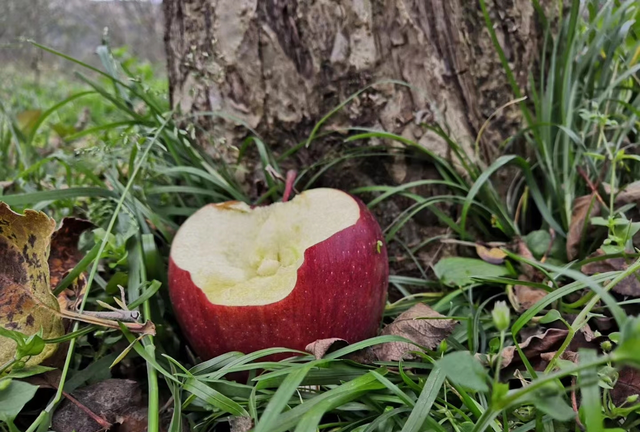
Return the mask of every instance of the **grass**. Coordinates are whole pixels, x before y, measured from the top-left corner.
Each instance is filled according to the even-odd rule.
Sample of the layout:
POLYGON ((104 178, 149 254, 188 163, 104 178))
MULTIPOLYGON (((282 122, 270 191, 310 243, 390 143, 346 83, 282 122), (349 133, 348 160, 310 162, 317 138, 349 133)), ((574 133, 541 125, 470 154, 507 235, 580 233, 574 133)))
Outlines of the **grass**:
MULTIPOLYGON (((605 182, 617 191, 639 177, 636 130, 640 108, 638 73, 639 42, 635 2, 588 2, 581 11, 577 0, 562 21, 558 35, 549 28, 539 76, 532 76, 532 91, 528 100, 519 102, 526 123, 513 141, 524 140, 533 151, 529 158, 505 154, 484 171, 462 152, 439 125, 423 125, 447 140, 467 175, 461 175, 452 164, 405 138, 377 130, 350 129, 339 157, 319 161, 301 170, 295 187, 306 189, 351 159, 392 157, 398 154, 431 162, 441 178, 398 185, 363 186, 353 190, 375 208, 386 200, 402 197, 412 203, 385 230, 387 243, 399 243, 420 270, 420 275, 393 275, 389 283, 400 293, 400 301, 386 305, 386 323, 420 301, 461 324, 435 351, 418 346, 416 360, 364 365, 345 358, 354 351, 399 338, 385 335, 349 346, 318 359, 279 348, 253 353, 229 353, 200 363, 189 354, 181 338, 166 295, 166 260, 173 235, 183 220, 206 203, 233 200, 262 203, 278 200, 284 188, 269 172, 281 174, 280 165, 304 146, 312 146, 324 139, 321 120, 308 139, 280 156, 255 136, 240 145, 240 159, 256 153, 267 183, 267 192, 253 198, 236 178, 237 165, 222 162, 194 146, 195 129, 169 111, 164 84, 130 61, 115 57, 106 46, 100 48, 104 71, 67 59, 84 68, 72 82, 52 80, 36 92, 23 80, 2 101, 0 132, 0 173, 11 182, 0 198, 16 209, 41 208, 58 220, 71 214, 88 218, 100 228, 82 240, 85 256, 73 273, 88 272, 88 288, 82 307, 100 311, 100 302, 112 303, 118 284, 125 286, 128 303, 157 324, 157 337, 139 340, 125 329, 111 330, 77 324, 63 340, 70 341, 60 387, 48 402, 0 425, 1 430, 46 431, 63 395, 85 384, 95 373, 118 376, 124 372, 123 357, 147 388, 150 432, 160 431, 160 409, 172 414, 167 430, 180 431, 185 418, 192 430, 226 430, 231 417, 251 417, 255 431, 393 431, 574 430, 578 428, 570 401, 573 392, 581 403, 580 418, 589 431, 636 428, 640 423, 636 401, 615 407, 604 375, 622 366, 639 364, 640 324, 623 306, 630 304, 611 291, 640 267, 630 235, 600 260, 622 255, 630 261, 628 267, 590 277, 579 271, 604 239, 598 237, 573 261, 545 252, 550 241, 561 244, 571 227, 574 199, 592 192, 589 182, 606 198, 605 182), (437 239, 410 246, 403 243, 401 227, 426 208, 449 229, 449 237, 462 242, 513 241, 523 236, 533 252, 541 247, 536 238, 546 232, 541 253, 533 259, 508 251, 499 277, 480 270, 469 278, 442 259, 436 277, 417 260, 419 250, 437 239), (517 352, 523 365, 519 381, 500 374, 499 352, 515 343, 526 328, 554 321, 567 328, 567 336, 547 370, 537 370, 521 348, 517 352), (604 315, 611 317, 615 329, 602 336, 609 348, 581 351, 578 363, 568 363, 559 357, 589 320, 604 315), (548 295, 521 314, 495 304, 497 299, 508 299, 516 282, 547 290, 548 295), (491 176, 508 164, 520 169, 506 198, 498 195, 491 176), (372 137, 404 143, 404 150, 352 145, 372 137), (415 187, 429 184, 447 187, 443 196, 420 196, 415 187), (527 265, 533 267, 542 280, 516 281, 527 265), (92 117, 81 130, 75 126, 83 107, 88 107, 92 117), (263 358, 276 353, 290 353, 292 357, 276 363, 263 358), (229 373, 248 372, 248 381, 229 381, 229 373), (438 205, 453 204, 459 214, 447 214, 438 205), (455 287, 445 281, 464 280, 455 287), (489 360, 480 364, 475 353, 489 360), (564 318, 578 316, 570 324, 564 318)), ((632 206, 617 207, 612 197, 603 213, 610 239, 618 220, 633 212, 632 206)), ((510 80, 516 98, 526 94, 510 80)), ((488 29, 494 28, 481 0, 488 29)))

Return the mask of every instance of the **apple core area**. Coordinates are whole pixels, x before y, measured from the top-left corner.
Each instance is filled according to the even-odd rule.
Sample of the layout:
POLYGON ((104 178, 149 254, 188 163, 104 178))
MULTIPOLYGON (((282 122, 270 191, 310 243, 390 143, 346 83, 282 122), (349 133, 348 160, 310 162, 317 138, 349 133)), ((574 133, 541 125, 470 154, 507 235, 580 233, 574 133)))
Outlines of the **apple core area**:
POLYGON ((211 303, 226 306, 259 306, 277 302, 287 297, 296 286, 298 269, 303 265, 305 250, 331 237, 336 233, 356 224, 360 216, 359 204, 346 193, 333 189, 313 189, 300 194, 288 202, 253 208, 244 203, 236 202, 209 205, 196 212, 182 226, 173 241, 171 255, 175 265, 189 273, 194 284, 201 289, 211 303))

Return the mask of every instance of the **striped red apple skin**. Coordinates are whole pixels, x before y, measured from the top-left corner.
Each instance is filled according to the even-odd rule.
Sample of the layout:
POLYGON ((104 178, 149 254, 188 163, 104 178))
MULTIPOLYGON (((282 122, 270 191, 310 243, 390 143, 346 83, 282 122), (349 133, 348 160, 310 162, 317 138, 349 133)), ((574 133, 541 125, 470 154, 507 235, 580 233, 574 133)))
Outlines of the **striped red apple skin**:
POLYGON ((287 297, 274 303, 256 306, 229 306, 212 304, 200 288, 193 283, 190 274, 177 266, 171 257, 169 263, 169 284, 171 301, 179 323, 191 346, 202 359, 209 359, 230 351, 248 353, 269 347, 281 347, 303 350, 307 344, 322 338, 342 338, 351 343, 375 336, 378 331, 386 299, 389 275, 387 253, 380 227, 372 214, 359 199, 352 197, 359 205, 360 216, 356 223, 304 251, 304 262, 298 270, 295 288, 287 297))

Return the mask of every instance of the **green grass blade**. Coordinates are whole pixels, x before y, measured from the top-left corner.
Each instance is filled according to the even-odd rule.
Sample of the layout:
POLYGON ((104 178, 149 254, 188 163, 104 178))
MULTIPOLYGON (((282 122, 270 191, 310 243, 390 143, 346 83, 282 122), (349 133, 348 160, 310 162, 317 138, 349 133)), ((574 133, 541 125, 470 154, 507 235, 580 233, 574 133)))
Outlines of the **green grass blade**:
POLYGON ((72 188, 56 190, 44 191, 2 196, 1 200, 10 206, 22 206, 31 205, 42 202, 51 201, 55 201, 67 199, 73 199, 83 197, 87 198, 91 197, 114 198, 119 198, 115 192, 103 188, 85 187, 79 187, 77 188, 72 188))
MULTIPOLYGON (((475 197, 487 183, 491 175, 504 166, 512 163, 518 166, 525 176, 532 197, 545 221, 560 235, 565 235, 565 230, 556 222, 547 205, 537 185, 536 181, 526 160, 518 156, 511 155, 498 158, 491 166, 486 169, 476 181, 469 192, 466 199, 461 213, 460 222, 460 227, 465 230, 467 216, 473 200, 475 197)), ((516 234, 518 230, 513 223, 511 217, 507 214, 497 215, 501 217, 504 224, 511 227, 516 234)))
POLYGON ((193 394, 208 404, 214 406, 224 412, 237 416, 248 416, 248 413, 241 405, 195 378, 190 378, 183 384, 183 389, 193 394))
POLYGON ((280 421, 279 417, 282 411, 288 403, 294 393, 311 368, 316 366, 318 362, 310 362, 303 366, 297 368, 293 371, 289 373, 287 377, 270 400, 255 428, 255 432, 268 432, 274 429, 280 421))
MULTIPOLYGON (((589 432, 603 432, 604 428, 600 389, 598 382, 599 380, 597 367, 590 367, 580 371, 578 375, 578 382, 582 396, 581 409, 584 415, 584 422, 586 427, 589 432)), ((579 364, 592 364, 596 360, 597 354, 595 350, 579 350, 579 364)))
POLYGON ((65 136, 64 139, 65 142, 71 142, 85 136, 93 135, 98 132, 105 131, 110 131, 123 126, 134 126, 139 124, 139 122, 135 120, 124 120, 105 124, 85 129, 81 131, 65 136))
POLYGON ((419 432, 423 430, 423 426, 430 413, 431 408, 436 399, 445 380, 445 374, 437 367, 432 370, 414 407, 401 432, 419 432))
POLYGON ((372 391, 379 390, 385 388, 372 375, 368 374, 362 376, 323 393, 288 411, 282 414, 278 417, 277 422, 269 432, 283 432, 293 428, 302 418, 308 412, 320 404, 324 404, 326 400, 332 401, 322 406, 325 411, 333 409, 372 391))
POLYGON ((83 91, 70 96, 46 110, 39 116, 37 120, 33 125, 30 133, 27 139, 30 142, 32 142, 41 125, 43 124, 46 119, 59 109, 71 102, 75 100, 88 95, 97 94, 95 91, 83 91))

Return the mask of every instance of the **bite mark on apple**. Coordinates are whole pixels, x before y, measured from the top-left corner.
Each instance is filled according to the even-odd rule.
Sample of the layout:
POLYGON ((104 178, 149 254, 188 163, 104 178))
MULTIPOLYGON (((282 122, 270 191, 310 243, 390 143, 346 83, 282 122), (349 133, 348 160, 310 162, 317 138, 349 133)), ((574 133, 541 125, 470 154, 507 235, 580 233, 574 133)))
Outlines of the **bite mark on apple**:
MULTIPOLYGON (((304 251, 326 240, 337 233, 355 225, 361 216, 359 205, 349 194, 333 189, 313 189, 297 195, 291 201, 253 208, 244 203, 236 201, 204 207, 189 218, 180 229, 174 240, 171 255, 177 266, 189 272, 193 281, 213 304, 232 306, 263 305, 278 302, 290 294, 296 285, 298 268, 304 263, 304 251)), ((360 254, 367 250, 364 244, 355 253, 360 254)), ((346 258, 344 249, 341 254, 346 258)))

